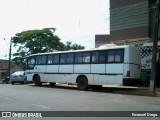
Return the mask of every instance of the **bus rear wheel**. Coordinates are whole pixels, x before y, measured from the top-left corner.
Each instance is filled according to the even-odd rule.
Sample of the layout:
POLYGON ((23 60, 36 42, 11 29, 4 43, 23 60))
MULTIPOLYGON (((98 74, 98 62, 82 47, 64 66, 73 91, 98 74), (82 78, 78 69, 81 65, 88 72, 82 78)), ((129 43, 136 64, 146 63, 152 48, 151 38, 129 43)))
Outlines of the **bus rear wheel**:
POLYGON ((88 79, 87 81, 86 77, 80 77, 79 79, 78 77, 77 85, 78 89, 83 90, 87 90, 88 88, 88 79))
POLYGON ((40 77, 39 76, 35 76, 34 78, 34 82, 36 86, 41 86, 42 84, 41 80, 40 82, 40 77))
POLYGON ((48 83, 51 85, 49 86, 55 86, 56 83, 52 82, 48 83))

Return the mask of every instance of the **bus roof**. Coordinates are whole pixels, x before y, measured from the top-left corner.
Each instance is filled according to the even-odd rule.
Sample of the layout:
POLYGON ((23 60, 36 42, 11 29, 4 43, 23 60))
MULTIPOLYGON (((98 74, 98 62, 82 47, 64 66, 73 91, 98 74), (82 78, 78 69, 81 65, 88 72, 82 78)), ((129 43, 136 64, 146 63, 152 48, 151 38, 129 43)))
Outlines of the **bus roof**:
MULTIPOLYGON (((70 53, 83 52, 93 51, 104 50, 115 49, 126 48, 131 46, 129 45, 122 45, 120 46, 114 46, 103 48, 98 48, 83 50, 77 50, 63 51, 58 51, 50 52, 42 53, 32 54, 27 57, 33 56, 44 55, 54 54, 65 53, 70 53)), ((133 46, 132 45, 132 47, 133 47, 133 46)))

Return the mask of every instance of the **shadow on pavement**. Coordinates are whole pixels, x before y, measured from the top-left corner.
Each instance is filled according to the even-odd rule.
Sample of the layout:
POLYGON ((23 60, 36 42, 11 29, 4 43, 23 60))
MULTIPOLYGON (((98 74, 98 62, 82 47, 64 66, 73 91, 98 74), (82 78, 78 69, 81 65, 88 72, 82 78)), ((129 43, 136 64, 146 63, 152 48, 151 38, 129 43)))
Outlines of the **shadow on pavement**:
MULTIPOLYGON (((160 89, 158 88, 157 87, 156 92, 151 92, 149 91, 149 87, 139 87, 123 86, 118 86, 120 87, 112 86, 105 86, 103 87, 101 88, 103 89, 96 90, 92 89, 88 89, 87 91, 94 92, 98 92, 111 93, 120 94, 133 95, 148 96, 156 97, 160 97, 160 89)), ((36 86, 33 84, 29 84, 30 87, 38 87, 51 88, 71 90, 75 90, 79 91, 79 90, 76 85, 60 84, 56 84, 55 86, 51 86, 51 85, 44 83, 46 84, 44 84, 41 86, 36 86)))

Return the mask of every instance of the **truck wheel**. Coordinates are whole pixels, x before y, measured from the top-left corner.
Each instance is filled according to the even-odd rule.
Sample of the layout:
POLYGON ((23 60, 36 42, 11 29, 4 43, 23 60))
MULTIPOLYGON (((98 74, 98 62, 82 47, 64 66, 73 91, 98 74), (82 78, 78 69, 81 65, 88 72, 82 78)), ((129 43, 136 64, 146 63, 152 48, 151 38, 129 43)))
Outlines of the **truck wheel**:
POLYGON ((77 85, 78 89, 83 90, 87 90, 88 88, 88 79, 87 81, 86 77, 80 77, 79 79, 78 77, 77 85))
POLYGON ((41 86, 42 84, 41 80, 40 82, 40 77, 39 76, 35 76, 34 78, 34 82, 36 86, 41 86))

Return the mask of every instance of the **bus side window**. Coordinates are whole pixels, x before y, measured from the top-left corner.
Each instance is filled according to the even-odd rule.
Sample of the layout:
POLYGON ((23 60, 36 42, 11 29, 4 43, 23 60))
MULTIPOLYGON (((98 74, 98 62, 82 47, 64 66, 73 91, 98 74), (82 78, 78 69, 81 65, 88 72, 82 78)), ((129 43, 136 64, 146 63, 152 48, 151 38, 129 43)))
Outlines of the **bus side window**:
POLYGON ((75 63, 82 63, 82 53, 76 53, 75 56, 75 63))
POLYGON ((116 50, 115 57, 115 62, 123 62, 123 50, 116 50))
POLYGON ((106 61, 106 51, 100 51, 99 54, 99 63, 105 63, 106 61))
POLYGON ((60 63, 62 63, 63 64, 67 62, 67 54, 61 54, 60 63))
POLYGON ((112 51, 108 51, 108 55, 107 62, 114 62, 115 51, 113 49, 112 51))
POLYGON ((53 64, 53 55, 48 55, 47 64, 53 64))
POLYGON ((97 63, 98 61, 99 52, 93 52, 92 55, 92 63, 97 63))
POLYGON ((45 66, 46 62, 46 56, 42 56, 42 60, 41 64, 44 64, 45 66))
POLYGON ((67 63, 73 63, 74 55, 75 54, 71 53, 69 55, 68 53, 67 59, 67 63))
POLYGON ((59 55, 57 54, 58 55, 54 55, 53 60, 53 64, 59 64, 59 55))
POLYGON ((90 63, 90 53, 88 51, 87 53, 83 53, 83 63, 90 63))
POLYGON ((36 56, 36 64, 39 65, 41 64, 41 56, 36 56))

